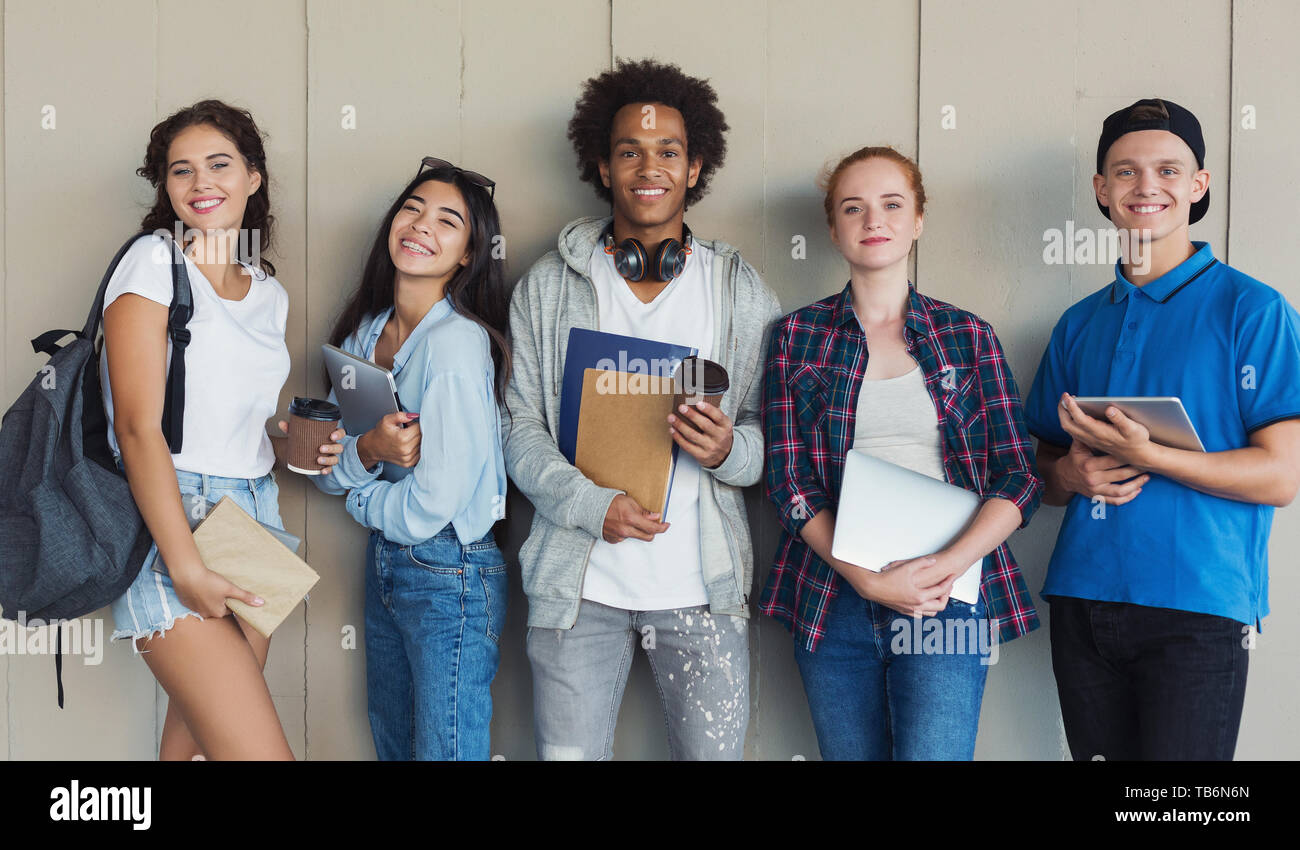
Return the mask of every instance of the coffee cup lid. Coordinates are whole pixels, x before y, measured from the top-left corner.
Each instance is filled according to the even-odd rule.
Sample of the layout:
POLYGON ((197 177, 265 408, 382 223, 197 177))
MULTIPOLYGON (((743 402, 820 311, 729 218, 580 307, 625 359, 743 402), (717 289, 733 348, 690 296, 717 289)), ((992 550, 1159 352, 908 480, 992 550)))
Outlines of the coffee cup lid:
POLYGON ((340 411, 338 405, 325 400, 302 397, 294 397, 289 407, 290 414, 308 419, 320 421, 337 421, 340 417, 340 411))
POLYGON ((690 356, 682 360, 675 375, 675 382, 691 393, 701 393, 705 395, 716 395, 725 393, 729 388, 729 377, 725 368, 716 362, 696 356, 690 356))

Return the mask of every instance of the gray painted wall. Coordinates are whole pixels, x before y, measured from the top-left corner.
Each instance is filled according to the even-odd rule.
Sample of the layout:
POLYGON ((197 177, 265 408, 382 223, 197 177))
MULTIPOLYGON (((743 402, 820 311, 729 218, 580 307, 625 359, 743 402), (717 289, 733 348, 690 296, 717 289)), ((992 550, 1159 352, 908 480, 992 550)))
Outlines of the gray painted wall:
MULTIPOLYGON (((45 329, 80 321, 110 253, 139 220, 151 192, 135 174, 152 124, 182 105, 213 95, 249 108, 270 137, 268 153, 279 230, 276 263, 292 301, 287 341, 295 362, 283 398, 322 390, 317 346, 355 277, 380 214, 424 154, 439 155, 495 177, 514 278, 551 246, 562 223, 601 206, 577 177, 564 130, 581 81, 609 67, 612 57, 659 56, 713 81, 731 126, 729 158, 711 193, 688 217, 695 231, 735 243, 792 310, 842 287, 847 270, 827 239, 815 179, 823 164, 864 144, 892 144, 921 161, 932 206, 915 260, 921 289, 979 313, 995 325, 1023 390, 1027 389, 1051 327, 1065 306, 1110 281, 1106 265, 1044 265, 1044 230, 1106 226, 1093 204, 1089 181, 1100 120, 1117 106, 1158 93, 1194 109, 1205 129, 1215 203, 1192 237, 1211 241, 1217 255, 1300 301, 1300 283, 1286 266, 1300 207, 1300 159, 1294 154, 1300 62, 1286 38, 1300 28, 1300 8, 1285 0, 1194 0, 1174 6, 1154 0, 1026 0, 973 4, 947 0, 867 2, 555 0, 551 3, 298 0, 231 0, 221 6, 177 0, 0 0, 3 11, 0 205, 0 399, 6 407, 43 363, 26 341, 45 329), (797 235, 807 240, 806 259, 791 256, 797 235)), ((266 675, 296 755, 316 759, 373 759, 365 712, 363 654, 345 646, 349 628, 361 630, 363 534, 334 499, 283 475, 281 512, 323 578, 310 603, 276 631, 266 675)), ((167 699, 127 644, 103 648, 99 664, 66 663, 67 709, 56 711, 50 657, 0 654, 2 751, 9 759, 153 758, 167 699)), ((1238 758, 1300 757, 1296 551, 1300 541, 1293 507, 1277 511, 1271 548, 1273 611, 1254 651, 1238 758)), ((1064 749, 1045 628, 1004 647, 989 676, 976 757, 1059 760, 1064 749)), ((816 758, 816 744, 786 631, 762 617, 753 619, 749 759, 816 758)), ((516 574, 495 695, 494 751, 509 759, 532 759, 531 684, 523 644, 526 605, 516 574)), ((644 657, 638 657, 623 705, 615 748, 619 758, 666 758, 662 716, 644 657)), ((1062 512, 1046 507, 1011 541, 1033 590, 1039 590, 1062 512)), ((773 511, 756 489, 749 493, 760 587, 780 532, 773 511)), ((532 517, 527 501, 514 494, 501 540, 512 562, 532 517)), ((91 617, 112 631, 106 609, 91 617)))

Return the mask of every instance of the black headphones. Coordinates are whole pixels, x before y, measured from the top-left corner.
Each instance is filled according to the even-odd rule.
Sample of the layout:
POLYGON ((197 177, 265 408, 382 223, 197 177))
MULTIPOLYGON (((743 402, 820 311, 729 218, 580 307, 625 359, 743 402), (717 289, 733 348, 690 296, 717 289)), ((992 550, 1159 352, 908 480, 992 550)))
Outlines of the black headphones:
POLYGON ((645 278, 648 269, 653 269, 657 280, 670 281, 681 275, 684 270, 688 256, 692 253, 693 237, 688 227, 683 224, 683 240, 669 238, 661 242, 655 250, 652 259, 648 258, 646 247, 637 239, 629 238, 614 246, 613 225, 611 221, 602 234, 605 252, 613 256, 615 267, 619 274, 628 281, 637 282, 645 278))

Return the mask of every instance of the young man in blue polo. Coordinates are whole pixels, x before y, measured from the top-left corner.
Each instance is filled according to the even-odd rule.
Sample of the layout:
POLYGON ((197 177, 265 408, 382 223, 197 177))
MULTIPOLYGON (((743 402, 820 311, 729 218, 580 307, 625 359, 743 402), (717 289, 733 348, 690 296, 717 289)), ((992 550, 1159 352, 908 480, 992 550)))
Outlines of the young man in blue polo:
POLYGON ((1068 742, 1075 759, 1227 760, 1233 757, 1243 703, 1252 630, 1268 612, 1267 549, 1274 507, 1292 502, 1300 482, 1300 317, 1280 293, 1215 259, 1208 243, 1189 241, 1189 225, 1203 217, 1210 202, 1201 128, 1193 113, 1165 99, 1141 100, 1107 117, 1099 140, 1094 185, 1098 206, 1121 231, 1140 233, 1115 269, 1115 281, 1069 308, 1055 326, 1026 404, 1027 428, 1039 439, 1038 466, 1047 486, 1044 503, 1067 506, 1042 595, 1050 601, 1053 664, 1068 742), (1179 450, 1152 442, 1147 429, 1111 405, 1100 420, 1081 411, 1074 396, 1177 396, 1207 451, 1179 450))

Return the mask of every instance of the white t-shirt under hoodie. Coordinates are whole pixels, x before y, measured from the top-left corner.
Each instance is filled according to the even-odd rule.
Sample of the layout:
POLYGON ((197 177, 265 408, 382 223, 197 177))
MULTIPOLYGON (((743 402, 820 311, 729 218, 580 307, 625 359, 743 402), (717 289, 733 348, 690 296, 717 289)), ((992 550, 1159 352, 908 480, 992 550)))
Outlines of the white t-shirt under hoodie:
MULTIPOLYGON (((669 530, 646 542, 632 537, 614 545, 597 538, 592 548, 582 588, 582 598, 624 610, 660 610, 698 606, 709 603, 702 572, 699 521, 700 476, 704 474, 698 462, 684 450, 679 449, 668 508, 669 530)), ((612 260, 599 241, 592 255, 591 279, 597 294, 599 331, 698 348, 699 357, 710 358, 714 332, 712 285, 713 252, 696 242, 681 276, 671 282, 648 304, 641 302, 618 273, 612 260)))
MULTIPOLYGON (((193 261, 185 257, 194 308, 188 326, 192 338, 185 351, 185 398, 182 452, 172 455, 176 469, 225 477, 256 478, 267 474, 274 466, 274 455, 265 422, 276 413, 279 395, 291 367, 285 337, 289 296, 275 277, 246 265, 253 279, 244 299, 236 301, 221 298, 193 261)), ((156 235, 138 240, 127 252, 111 278, 104 299, 105 311, 121 294, 134 293, 169 307, 173 299, 170 241, 156 235)), ((113 427, 114 413, 107 363, 108 349, 106 340, 100 364, 111 449, 120 454, 113 427)), ((165 387, 166 365, 162 374, 151 378, 165 387)), ((166 363, 170 363, 172 344, 168 338, 166 363)))

